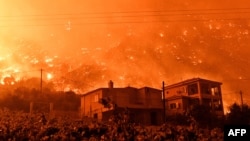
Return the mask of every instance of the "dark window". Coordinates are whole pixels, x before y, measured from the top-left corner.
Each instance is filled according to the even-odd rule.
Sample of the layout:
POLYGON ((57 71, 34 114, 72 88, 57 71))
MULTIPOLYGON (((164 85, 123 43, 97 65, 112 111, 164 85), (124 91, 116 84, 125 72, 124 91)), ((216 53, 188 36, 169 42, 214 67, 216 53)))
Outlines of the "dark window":
POLYGON ((189 85, 188 86, 188 94, 190 95, 194 94, 198 94, 198 87, 197 83, 189 85))
POLYGON ((177 107, 176 108, 176 103, 171 103, 170 105, 170 109, 176 109, 177 107))
POLYGON ((98 119, 98 114, 96 113, 93 115, 94 119, 98 119))
POLYGON ((211 94, 210 87, 209 89, 209 84, 205 83, 202 83, 200 84, 201 88, 201 93, 204 94, 211 94))
POLYGON ((153 125, 157 125, 157 113, 156 112, 152 112, 150 113, 151 121, 152 126, 153 125))
POLYGON ((219 100, 214 100, 213 102, 214 106, 214 110, 218 111, 222 111, 223 110, 222 107, 223 109, 221 101, 219 100))
POLYGON ((178 107, 180 110, 181 106, 181 103, 178 103, 178 107))
POLYGON ((189 102, 190 105, 195 105, 199 104, 199 99, 197 98, 192 98, 194 99, 190 99, 189 102))
POLYGON ((203 105, 204 105, 211 108, 212 106, 212 104, 211 99, 202 99, 203 101, 203 105))

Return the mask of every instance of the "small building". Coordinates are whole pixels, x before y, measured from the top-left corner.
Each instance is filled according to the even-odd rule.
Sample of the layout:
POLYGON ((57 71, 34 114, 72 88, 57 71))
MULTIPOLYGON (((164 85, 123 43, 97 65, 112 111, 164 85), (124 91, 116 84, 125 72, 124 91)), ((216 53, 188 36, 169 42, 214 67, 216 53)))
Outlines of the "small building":
POLYGON ((202 104, 210 107, 211 111, 212 111, 219 115, 223 115, 224 114, 223 109, 222 96, 221 87, 222 83, 220 82, 213 81, 200 78, 193 78, 170 85, 164 87, 165 98, 166 106, 166 114, 169 115, 177 113, 182 113, 187 112, 196 104, 202 104))
POLYGON ((95 118, 99 120, 106 121, 109 119, 113 112, 113 108, 104 107, 104 105, 100 104, 99 100, 104 98, 109 99, 114 103, 115 103, 118 110, 123 111, 127 109, 131 118, 136 123, 140 123, 146 125, 157 125, 161 124, 163 120, 162 116, 163 110, 162 91, 158 89, 147 87, 138 88, 130 87, 119 88, 115 88, 112 81, 110 81, 107 88, 99 88, 95 90, 89 92, 82 95, 81 100, 81 113, 82 117, 88 117, 95 118))

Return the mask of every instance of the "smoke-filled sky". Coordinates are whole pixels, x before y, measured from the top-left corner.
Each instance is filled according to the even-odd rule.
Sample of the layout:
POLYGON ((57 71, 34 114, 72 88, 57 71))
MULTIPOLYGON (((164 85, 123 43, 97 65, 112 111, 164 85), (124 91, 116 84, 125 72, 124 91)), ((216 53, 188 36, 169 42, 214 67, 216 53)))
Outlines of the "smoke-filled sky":
POLYGON ((101 87, 106 87, 108 81, 112 79, 117 87, 133 86, 138 87, 148 86, 161 88, 161 82, 165 81, 166 85, 195 77, 210 79, 222 82, 225 103, 239 102, 240 98, 239 91, 243 91, 244 102, 250 102, 248 85, 250 78, 249 66, 250 52, 249 46, 250 18, 250 0, 244 0, 175 0, 145 0, 141 1, 129 0, 62 0, 58 1, 48 0, 37 1, 31 0, 0 0, 0 70, 1 82, 5 76, 22 77, 39 76, 39 69, 43 68, 45 76, 56 82, 57 86, 81 89, 85 91, 101 87))

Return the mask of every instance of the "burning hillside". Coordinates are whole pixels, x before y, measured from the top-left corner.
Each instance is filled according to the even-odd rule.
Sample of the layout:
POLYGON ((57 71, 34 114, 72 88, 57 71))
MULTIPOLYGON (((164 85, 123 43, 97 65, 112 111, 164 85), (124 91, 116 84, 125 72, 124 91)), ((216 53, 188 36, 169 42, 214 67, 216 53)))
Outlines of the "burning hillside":
MULTIPOLYGON (((100 87, 105 87, 108 81, 112 79, 117 87, 123 87, 129 85, 140 87, 147 85, 153 87, 160 88, 162 80, 169 84, 194 77, 201 77, 216 80, 223 82, 224 98, 230 102, 238 101, 238 91, 241 90, 248 94, 249 89, 244 83, 249 80, 250 75, 248 69, 250 62, 248 46, 250 42, 249 37, 250 28, 249 17, 250 8, 205 8, 195 7, 188 9, 189 3, 182 4, 178 3, 171 3, 173 7, 171 10, 152 8, 151 3, 145 3, 144 7, 150 4, 151 10, 126 10, 120 11, 96 12, 82 13, 78 11, 70 12, 79 14, 55 14, 55 10, 51 13, 33 14, 16 14, 10 13, 0 16, 0 46, 1 50, 0 55, 0 75, 1 85, 7 84, 12 84, 22 79, 26 79, 32 77, 40 77, 42 71, 43 80, 49 82, 53 82, 58 90, 76 90, 79 92, 85 92, 100 87)), ((33 11, 42 12, 41 7, 33 11)), ((248 103, 249 99, 245 98, 248 103)), ((63 6, 62 9, 67 8, 63 6)))

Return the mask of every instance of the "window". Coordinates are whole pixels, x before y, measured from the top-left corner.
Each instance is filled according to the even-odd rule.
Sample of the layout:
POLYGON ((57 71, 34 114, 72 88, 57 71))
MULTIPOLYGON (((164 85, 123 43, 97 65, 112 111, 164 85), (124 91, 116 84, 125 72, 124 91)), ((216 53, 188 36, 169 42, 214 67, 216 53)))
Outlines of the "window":
POLYGON ((170 109, 176 109, 177 107, 176 108, 176 103, 171 103, 170 105, 170 109))
POLYGON ((214 110, 218 111, 222 111, 223 110, 221 102, 221 100, 214 100, 213 102, 214 106, 214 110))
POLYGON ((202 99, 203 101, 203 105, 204 105, 211 108, 212 107, 212 103, 211 99, 202 98, 204 99, 202 99))
POLYGON ((212 95, 219 95, 219 87, 212 87, 211 89, 212 95))
POLYGON ((190 95, 194 94, 198 94, 198 87, 197 83, 193 84, 188 85, 188 94, 190 95))
POLYGON ((94 119, 98 119, 98 114, 96 112, 93 116, 94 119))
POLYGON ((203 83, 200 84, 201 88, 201 93, 204 94, 211 94, 209 87, 209 84, 203 83))

